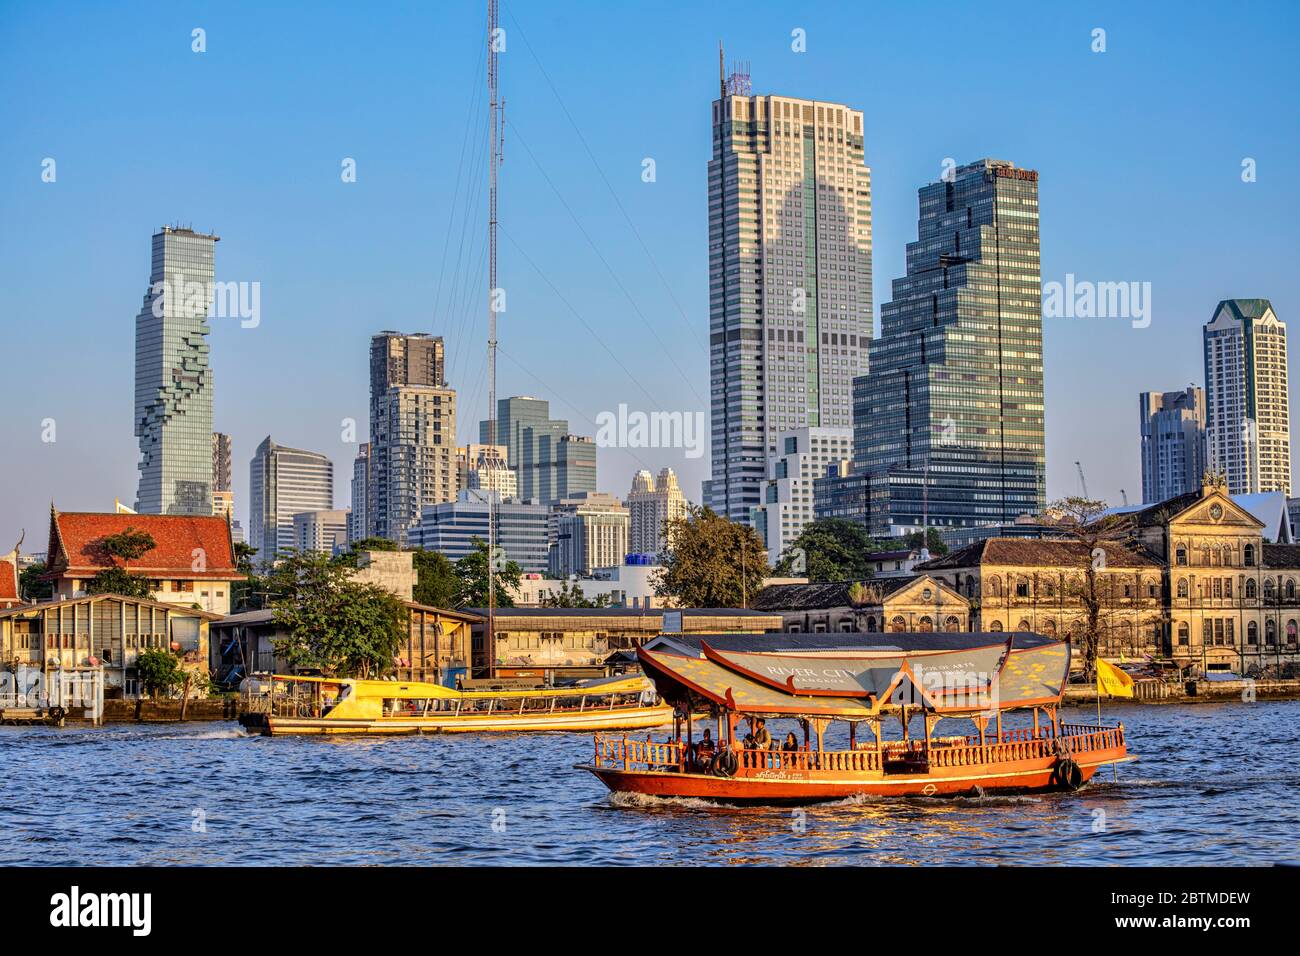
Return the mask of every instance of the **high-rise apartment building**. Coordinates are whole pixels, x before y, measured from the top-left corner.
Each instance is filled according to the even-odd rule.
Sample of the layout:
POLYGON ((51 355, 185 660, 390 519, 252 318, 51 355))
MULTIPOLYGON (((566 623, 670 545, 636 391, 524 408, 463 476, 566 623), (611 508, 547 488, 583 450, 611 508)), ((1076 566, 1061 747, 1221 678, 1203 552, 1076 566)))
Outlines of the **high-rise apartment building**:
POLYGON ((563 578, 573 575, 588 576, 597 568, 621 565, 627 553, 630 518, 629 512, 614 495, 584 492, 554 502, 551 507, 552 541, 550 555, 550 572, 554 577, 563 578))
POLYGON ((1206 421, 1208 465, 1226 475, 1230 494, 1278 491, 1291 495, 1291 473, 1286 325, 1278 319, 1268 299, 1232 299, 1219 302, 1211 321, 1204 326, 1203 336, 1206 383, 1206 421))
POLYGON ((633 554, 656 555, 671 546, 670 522, 686 517, 689 505, 671 468, 662 468, 655 479, 648 470, 637 471, 625 503, 630 516, 628 551, 633 554))
POLYGON ((348 542, 349 512, 346 508, 301 512, 292 516, 292 523, 295 542, 294 546, 301 552, 311 551, 332 554, 345 548, 348 542))
POLYGON ((212 486, 214 491, 230 491, 232 487, 232 443, 230 434, 212 432, 212 486))
POLYGON ((799 427, 845 427, 852 426, 851 380, 868 369, 868 349, 873 335, 870 170, 865 164, 863 113, 840 104, 773 95, 751 96, 747 75, 733 74, 713 104, 713 157, 708 166, 710 275, 711 429, 712 472, 704 487, 705 504, 730 519, 747 522, 760 504, 769 456, 776 452, 779 434, 799 427))
POLYGON ((460 489, 496 491, 504 499, 516 498, 518 494, 517 474, 508 465, 508 450, 505 445, 470 444, 457 449, 457 465, 460 489))
POLYGON ((352 476, 350 484, 351 504, 348 531, 349 541, 360 541, 368 537, 368 511, 370 476, 370 442, 359 445, 358 454, 354 460, 352 476))
POLYGON ((293 515, 306 512, 333 510, 333 463, 325 455, 276 444, 269 435, 258 447, 250 463, 249 505, 250 509, 249 544, 258 550, 258 560, 273 561, 288 549, 297 547, 293 515))
POLYGON ((456 444, 456 392, 445 384, 442 338, 421 334, 406 335, 385 331, 372 337, 370 369, 370 477, 366 520, 369 534, 404 544, 407 530, 418 523, 424 506, 455 500, 458 490, 455 458, 456 444))
POLYGON ((208 515, 212 514, 212 374, 209 366, 208 313, 214 288, 216 236, 167 226, 152 236, 152 260, 149 287, 136 320, 134 427, 141 454, 140 476, 135 508, 138 513, 208 515))
POLYGON ((985 159, 948 170, 940 180, 920 188, 918 239, 906 246, 906 275, 893 282, 893 300, 882 306, 880 335, 871 348, 871 369, 858 393, 855 411, 855 472, 864 475, 872 533, 881 536, 910 532, 924 525, 951 528, 1010 522, 1023 514, 1040 515, 1045 505, 1045 467, 1038 173, 1004 161, 985 159))
POLYGON ((545 503, 584 492, 596 492, 596 445, 590 437, 571 435, 567 420, 550 419, 549 401, 525 396, 517 396, 497 400, 496 441, 488 439, 489 421, 480 421, 480 441, 484 444, 505 445, 507 452, 508 466, 516 473, 518 498, 535 499, 545 503))
POLYGON ((805 526, 814 520, 814 481, 826 477, 828 467, 851 457, 854 430, 848 427, 830 428, 803 427, 782 433, 778 440, 778 452, 770 457, 768 478, 764 487, 764 503, 756 507, 752 523, 768 548, 768 562, 774 566, 799 535, 805 526))
POLYGON ((1200 491, 1206 467, 1206 422, 1204 389, 1190 385, 1185 391, 1165 392, 1144 392, 1140 394, 1139 406, 1143 503, 1153 504, 1187 493, 1200 491))

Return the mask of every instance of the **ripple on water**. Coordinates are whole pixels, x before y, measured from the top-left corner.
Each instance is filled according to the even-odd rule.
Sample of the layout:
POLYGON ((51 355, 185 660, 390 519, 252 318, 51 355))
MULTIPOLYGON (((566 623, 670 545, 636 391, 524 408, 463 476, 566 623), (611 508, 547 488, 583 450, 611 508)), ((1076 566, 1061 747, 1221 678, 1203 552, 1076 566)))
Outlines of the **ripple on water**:
POLYGON ((1291 857, 1300 814, 1291 795, 1300 787, 1293 728, 1300 722, 1300 702, 1262 702, 1252 705, 1111 706, 1106 718, 1124 720, 1131 748, 1141 759, 1071 795, 997 795, 891 800, 861 796, 798 808, 732 807, 706 800, 609 794, 593 777, 571 767, 590 755, 590 737, 561 734, 505 736, 438 735, 398 738, 271 739, 248 735, 234 724, 113 725, 103 728, 0 728, 0 749, 10 793, 67 793, 66 801, 4 802, 0 815, 7 837, 0 849, 0 863, 152 865, 365 864, 609 865, 714 864, 858 865, 883 864, 1266 864, 1291 857))

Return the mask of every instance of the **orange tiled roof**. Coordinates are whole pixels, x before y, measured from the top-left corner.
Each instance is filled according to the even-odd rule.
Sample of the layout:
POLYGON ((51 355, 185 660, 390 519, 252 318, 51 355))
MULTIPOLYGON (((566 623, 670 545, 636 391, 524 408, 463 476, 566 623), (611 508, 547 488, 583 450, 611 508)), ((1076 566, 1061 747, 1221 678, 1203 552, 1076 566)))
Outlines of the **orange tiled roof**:
POLYGON ((228 525, 224 516, 153 515, 106 513, 61 513, 54 510, 51 516, 49 555, 49 577, 68 576, 89 577, 117 563, 135 574, 160 578, 233 580, 242 577, 236 568, 228 525), (138 559, 118 562, 102 550, 102 541, 107 536, 123 532, 129 528, 148 533, 155 540, 155 547, 138 559), (194 570, 201 557, 202 570, 194 570))
POLYGON ((0 607, 19 601, 17 568, 13 563, 6 561, 0 561, 0 607))

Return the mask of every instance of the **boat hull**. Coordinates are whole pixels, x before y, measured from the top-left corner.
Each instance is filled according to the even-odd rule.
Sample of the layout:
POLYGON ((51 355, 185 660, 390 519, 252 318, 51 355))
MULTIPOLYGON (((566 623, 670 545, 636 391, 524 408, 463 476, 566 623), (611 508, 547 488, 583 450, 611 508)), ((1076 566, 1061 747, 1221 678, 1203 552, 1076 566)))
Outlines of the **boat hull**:
POLYGON ((655 728, 672 724, 672 707, 656 706, 580 712, 519 714, 515 713, 452 713, 418 717, 390 717, 374 719, 351 719, 266 717, 246 725, 267 735, 380 734, 448 733, 457 732, 509 732, 629 730, 655 728))
MULTIPOLYGON (((858 796, 955 796, 981 792, 1032 792, 1059 789, 1054 779, 1055 759, 1039 759, 949 768, 934 768, 925 773, 886 774, 788 770, 758 770, 731 777, 671 771, 620 769, 582 764, 577 766, 598 777, 611 791, 661 797, 690 797, 725 803, 772 804, 812 803, 858 796)), ((1087 783, 1101 766, 1135 760, 1119 747, 1112 752, 1098 751, 1076 759, 1081 773, 1081 786, 1087 783)))

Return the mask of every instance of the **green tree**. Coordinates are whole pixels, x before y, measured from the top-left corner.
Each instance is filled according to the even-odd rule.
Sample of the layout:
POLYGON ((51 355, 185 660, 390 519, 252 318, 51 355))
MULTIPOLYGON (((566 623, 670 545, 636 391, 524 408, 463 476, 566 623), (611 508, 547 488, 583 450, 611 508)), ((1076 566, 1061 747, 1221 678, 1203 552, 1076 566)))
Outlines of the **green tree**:
MULTIPOLYGON (((949 552, 949 547, 943 540, 938 529, 931 527, 926 529, 926 533, 924 537, 924 545, 933 557, 939 557, 945 555, 949 552)), ((903 536, 902 541, 904 547, 911 550, 921 549, 923 538, 921 531, 916 531, 903 536)))
POLYGON ((323 554, 290 552, 269 574, 270 587, 276 595, 269 604, 275 611, 275 622, 287 635, 275 640, 276 650, 293 669, 317 669, 330 676, 377 677, 391 669, 398 650, 408 637, 407 610, 397 598, 379 587, 352 581, 350 568, 323 554))
MULTIPOLYGON (((474 551, 455 562, 455 571, 459 581, 458 607, 486 607, 488 602, 488 545, 480 539, 473 538, 474 551)), ((495 606, 500 607, 514 607, 512 592, 517 591, 522 574, 521 566, 513 560, 503 560, 499 559, 494 571, 495 606)))
POLYGON ((100 550, 115 561, 124 561, 137 560, 156 547, 156 542, 148 532, 136 530, 133 526, 129 526, 124 531, 103 537, 99 543, 100 550))
POLYGON ((141 651, 138 655, 136 664, 140 680, 145 692, 151 696, 161 693, 166 693, 183 684, 185 676, 179 658, 166 649, 157 648, 141 651))
POLYGON ((867 557, 872 553, 883 549, 871 536, 863 525, 843 518, 828 518, 815 521, 805 526, 799 535, 778 561, 777 575, 803 575, 813 582, 834 582, 866 579, 872 576, 873 564, 867 557))
POLYGON ((1132 537, 1134 526, 1131 514, 1105 514, 1108 508, 1107 502, 1071 495, 1053 502, 1047 511, 1058 529, 1083 546, 1079 551, 1078 568, 1082 573, 1080 581, 1067 585, 1080 602, 1085 612, 1082 647, 1086 679, 1093 680, 1103 624, 1103 615, 1109 608, 1108 598, 1114 585, 1107 573, 1108 553, 1135 550, 1132 537))
POLYGON ((119 594, 124 596, 151 599, 153 595, 149 580, 142 576, 132 574, 123 568, 117 566, 113 566, 100 571, 86 583, 85 589, 88 594, 119 594))
POLYGON ((656 594, 685 607, 744 607, 757 594, 768 571, 766 548, 752 527, 736 523, 718 515, 707 507, 693 506, 685 517, 671 520, 667 533, 673 543, 672 550, 662 555, 663 567, 653 582, 656 594))
POLYGON ((25 600, 50 600, 53 596, 53 582, 42 581, 41 577, 49 570, 44 562, 37 562, 23 569, 19 575, 19 594, 25 600))
POLYGON ((460 600, 461 583, 454 563, 440 552, 416 548, 413 552, 413 563, 417 578, 412 597, 418 603, 439 608, 452 609, 463 605, 460 600))
POLYGON ((549 592, 540 600, 540 605, 544 607, 571 608, 600 608, 609 607, 612 603, 612 596, 607 592, 590 599, 586 598, 581 587, 574 581, 571 586, 568 582, 563 582, 559 592, 549 592))
POLYGON ((398 545, 391 540, 380 537, 369 537, 358 541, 349 542, 347 550, 340 554, 339 558, 355 567, 357 563, 357 555, 363 551, 372 551, 395 552, 399 550, 398 545))

